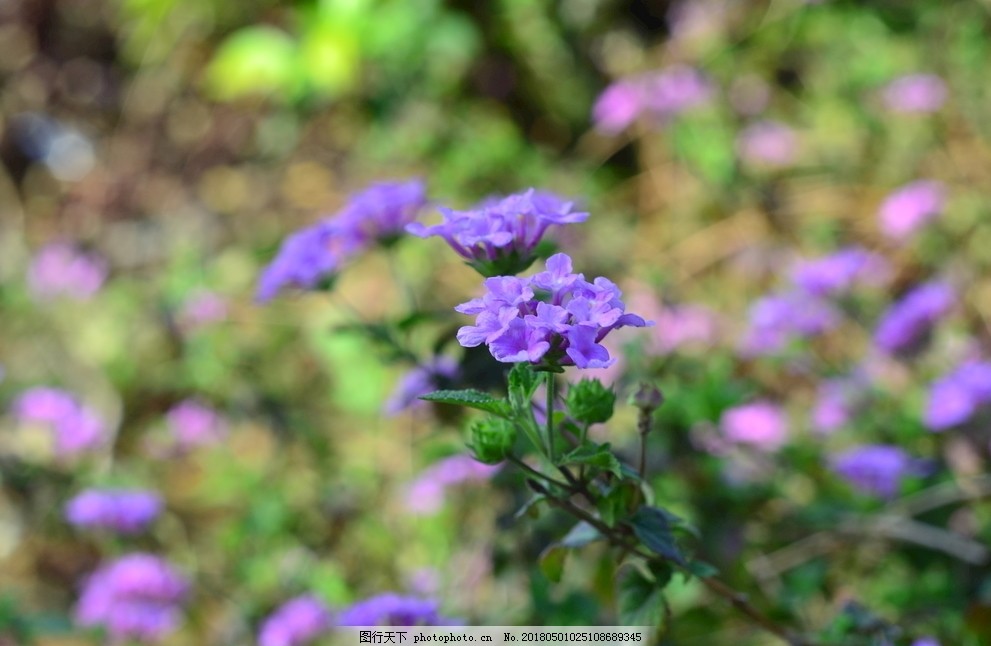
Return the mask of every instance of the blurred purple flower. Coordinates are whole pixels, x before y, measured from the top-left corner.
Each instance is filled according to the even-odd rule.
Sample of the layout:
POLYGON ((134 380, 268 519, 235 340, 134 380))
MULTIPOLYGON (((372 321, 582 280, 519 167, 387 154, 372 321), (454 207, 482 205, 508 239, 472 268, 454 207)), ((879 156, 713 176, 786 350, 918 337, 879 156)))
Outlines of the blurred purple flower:
POLYGON ((904 241, 943 211, 945 199, 945 190, 940 182, 928 180, 920 180, 900 187, 886 198, 879 208, 879 219, 882 232, 888 237, 898 241, 904 241))
POLYGON ((54 432, 56 455, 66 457, 98 448, 106 440, 107 432, 105 424, 94 411, 82 405, 69 392, 47 387, 36 387, 23 392, 13 403, 14 414, 20 421, 46 424, 51 426, 54 432))
POLYGON ((725 410, 720 421, 720 428, 724 437, 731 442, 750 445, 763 451, 775 451, 787 441, 788 427, 786 417, 780 407, 765 401, 759 401, 725 410))
POLYGON ((190 330, 225 320, 228 314, 228 302, 221 296, 211 291, 201 290, 195 292, 188 297, 182 305, 178 315, 179 324, 183 329, 190 330))
POLYGON ((256 297, 260 301, 268 301, 284 288, 293 287, 310 290, 316 289, 333 279, 344 263, 375 242, 386 244, 402 234, 404 227, 411 222, 426 202, 424 185, 419 179, 406 182, 390 182, 373 184, 363 191, 351 195, 348 202, 334 217, 324 219, 287 237, 273 261, 265 269, 260 279, 256 297))
POLYGON ((795 131, 783 123, 767 120, 762 120, 749 125, 737 136, 736 147, 738 155, 744 162, 755 166, 782 167, 790 165, 794 160, 798 152, 799 141, 795 131))
POLYGON ((887 107, 893 111, 905 113, 926 113, 933 112, 941 108, 947 97, 947 89, 945 83, 939 76, 932 74, 910 74, 896 79, 887 85, 882 91, 882 97, 887 107))
POLYGON ((500 469, 500 465, 486 465, 467 455, 456 455, 444 459, 427 468, 409 485, 405 495, 406 509, 415 514, 432 514, 440 509, 444 501, 446 488, 469 482, 487 481, 500 469))
POLYGON ((924 419, 927 426, 934 431, 941 431, 968 421, 977 411, 991 402, 991 363, 971 361, 963 364, 950 373, 933 383, 930 389, 924 419))
POLYGON ((417 222, 405 227, 409 233, 424 238, 434 236, 442 237, 470 265, 485 276, 514 274, 527 268, 535 259, 534 250, 550 226, 584 222, 590 214, 573 210, 574 204, 550 193, 531 190, 496 200, 488 200, 474 210, 458 211, 441 208, 443 222, 429 227, 417 222))
POLYGON ((637 79, 623 79, 610 84, 597 99, 593 108, 593 119, 596 129, 605 134, 617 134, 626 128, 638 118, 644 106, 644 90, 643 83, 637 79))
POLYGON ((643 77, 645 108, 661 119, 666 119, 708 102, 713 96, 713 86, 706 76, 696 68, 682 65, 675 65, 643 77))
POLYGON ((402 377, 383 407, 384 414, 391 416, 399 414, 403 410, 422 407, 426 403, 418 397, 443 388, 444 381, 455 379, 459 373, 459 366, 457 361, 451 357, 439 356, 424 365, 415 367, 402 377))
POLYGON ((795 264, 791 272, 791 279, 795 286, 812 295, 821 296, 845 292, 858 282, 874 285, 880 285, 887 281, 890 274, 890 268, 886 260, 882 257, 859 247, 849 247, 827 256, 812 260, 803 260, 795 264))
POLYGON ((185 578, 166 561, 157 556, 144 553, 132 553, 104 566, 87 578, 75 610, 76 622, 82 626, 103 626, 114 642, 133 640, 140 642, 155 642, 176 629, 181 621, 181 605, 188 595, 189 585, 185 578))
POLYGON ((72 524, 78 527, 109 529, 124 534, 133 534, 143 532, 158 516, 162 510, 163 502, 159 495, 150 491, 125 491, 89 489, 79 494, 69 501, 65 511, 66 519, 72 524))
POLYGON ((939 641, 932 637, 924 637, 914 641, 911 646, 940 646, 939 641))
POLYGON ((303 646, 318 638, 332 627, 331 613, 324 603, 313 595, 304 595, 292 599, 281 606, 264 621, 259 634, 259 646, 303 646))
POLYGON ((188 399, 173 406, 166 414, 166 421, 176 448, 186 450, 199 446, 217 443, 223 439, 227 431, 227 424, 223 417, 214 409, 194 400, 188 399))
POLYGON ((835 379, 823 381, 819 387, 816 401, 812 411, 812 426, 818 432, 824 434, 831 433, 841 428, 849 422, 855 407, 859 402, 864 391, 864 384, 856 378, 848 379, 835 379))
POLYGON ((951 286, 940 282, 929 282, 916 288, 888 309, 882 317, 875 331, 874 338, 875 345, 881 350, 890 354, 911 350, 925 339, 937 321, 947 313, 954 304, 955 296, 951 286))
POLYGON ((716 314, 707 307, 693 304, 664 305, 654 316, 656 320, 651 340, 651 349, 660 354, 668 354, 688 346, 696 346, 702 348, 709 348, 717 342, 719 334, 719 324, 716 314))
POLYGON ((337 623, 341 626, 436 626, 453 625, 457 623, 439 616, 439 604, 432 600, 403 596, 393 593, 386 593, 355 604, 341 611, 337 623))
POLYGON ((830 465, 833 471, 855 488, 864 493, 884 498, 891 498, 897 493, 903 478, 910 475, 921 474, 925 471, 920 462, 912 458, 901 448, 889 445, 865 445, 850 449, 835 455, 830 459, 830 465))
POLYGON ((68 243, 56 242, 45 246, 35 255, 28 270, 27 280, 30 291, 38 300, 46 300, 62 296, 80 300, 87 300, 96 294, 105 282, 108 272, 106 264, 103 260, 93 255, 82 252, 68 243))
POLYGON ((572 273, 572 261, 566 254, 558 253, 546 260, 546 271, 524 279, 508 276, 485 279, 486 294, 456 307, 457 312, 477 315, 475 326, 462 326, 457 335, 459 343, 466 348, 487 344, 493 356, 501 362, 523 362, 584 368, 606 368, 615 361, 600 343, 610 331, 626 326, 643 327, 653 324, 636 315, 626 313, 618 286, 601 276, 589 284, 582 274, 572 273), (536 297, 542 291, 547 302, 536 297))
POLYGON ((781 350, 795 339, 813 337, 830 330, 839 324, 840 314, 832 304, 825 300, 802 292, 792 291, 763 297, 752 304, 749 311, 749 326, 741 345, 741 352, 746 355, 753 356, 773 353, 781 350))

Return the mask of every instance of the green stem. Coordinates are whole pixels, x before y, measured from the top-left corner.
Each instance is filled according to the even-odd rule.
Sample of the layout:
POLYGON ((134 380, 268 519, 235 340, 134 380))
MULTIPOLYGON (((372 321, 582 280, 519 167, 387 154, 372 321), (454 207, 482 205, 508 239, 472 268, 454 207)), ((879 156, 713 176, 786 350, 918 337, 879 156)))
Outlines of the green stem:
POLYGON ((555 461, 554 438, 553 431, 554 424, 553 420, 555 395, 555 386, 554 373, 548 371, 546 374, 546 433, 548 457, 552 465, 555 461))

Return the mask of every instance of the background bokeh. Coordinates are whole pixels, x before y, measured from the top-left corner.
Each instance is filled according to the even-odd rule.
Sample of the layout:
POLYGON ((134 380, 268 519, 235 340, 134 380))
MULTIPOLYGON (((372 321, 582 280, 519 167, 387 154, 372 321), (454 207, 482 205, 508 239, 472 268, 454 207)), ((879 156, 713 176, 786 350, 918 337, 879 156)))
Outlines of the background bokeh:
MULTIPOLYGON (((354 258, 325 292, 287 292, 264 304, 255 299, 258 278, 288 234, 336 212, 370 182, 422 178, 432 203, 464 209, 489 196, 539 187, 577 201, 591 218, 552 235, 587 276, 608 276, 623 287, 630 309, 658 322, 649 330, 626 330, 610 349, 623 360, 600 374, 625 400, 640 379, 657 381, 666 395, 650 440, 649 466, 656 498, 700 528, 696 551, 776 619, 815 634, 825 644, 911 644, 927 636, 966 646, 991 643, 989 420, 990 377, 946 395, 935 386, 961 365, 984 365, 991 340, 991 4, 983 0, 664 1, 252 0, 10 0, 0 3, 0 478, 0 644, 104 644, 100 630, 77 626, 75 609, 88 574, 125 553, 150 552, 168 559, 191 582, 178 629, 163 637, 166 644, 250 644, 267 616, 291 597, 311 593, 333 610, 388 591, 438 601, 445 615, 473 624, 622 624, 615 556, 596 544, 572 552, 560 582, 549 581, 539 555, 569 528, 558 512, 516 516, 527 492, 513 469, 451 474, 436 466, 464 451, 462 413, 441 405, 383 411, 405 372, 441 354, 459 362, 465 382, 498 389, 499 365, 457 346, 453 333, 468 321, 450 308, 480 294, 480 279, 437 239, 408 239, 354 258), (66 502, 89 487, 154 489, 164 509, 148 530, 127 537, 67 523, 66 502), (19 397, 38 386, 63 389, 100 420, 106 441, 81 455, 64 455, 47 424, 25 419, 19 397), (847 247, 871 256, 826 303, 822 291, 795 297, 799 264, 847 247), (886 346, 878 330, 894 303, 930 281, 946 285, 952 296, 906 323, 911 342, 886 346), (875 444, 900 448, 896 466, 837 467, 844 452, 875 444), (740 429, 734 430, 732 410, 753 405, 740 429), (174 412, 192 404, 193 422, 174 412)), ((775 644, 702 587, 678 578, 668 590, 667 644, 775 644)), ((633 463, 638 443, 632 407, 621 406, 611 425, 593 430, 633 463)))

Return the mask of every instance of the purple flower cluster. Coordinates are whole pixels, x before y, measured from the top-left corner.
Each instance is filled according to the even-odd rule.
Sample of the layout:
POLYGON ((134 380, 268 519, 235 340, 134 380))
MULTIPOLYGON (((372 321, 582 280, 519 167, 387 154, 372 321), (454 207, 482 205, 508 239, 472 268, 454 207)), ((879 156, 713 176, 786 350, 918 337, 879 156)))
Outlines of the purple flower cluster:
POLYGON ((194 400, 184 400, 171 408, 166 415, 166 420, 175 448, 181 451, 189 450, 194 447, 216 443, 223 439, 227 431, 227 424, 221 415, 214 409, 194 400))
POLYGON ((763 297, 752 304, 749 311, 749 326, 742 343, 741 351, 746 355, 758 355, 769 354, 780 351, 796 339, 813 337, 833 329, 840 323, 840 312, 829 302, 816 296, 800 291, 792 291, 763 297))
POLYGON ((427 227, 421 223, 411 223, 405 228, 409 233, 421 237, 440 236, 475 269, 485 276, 514 274, 527 268, 535 259, 534 250, 550 226, 582 222, 588 218, 588 213, 573 210, 574 204, 550 193, 530 189, 525 192, 486 202, 472 210, 456 211, 442 208, 443 223, 427 227))
POLYGON ((342 626, 434 626, 457 625, 454 621, 440 616, 438 603, 432 600, 403 596, 393 593, 386 593, 355 604, 341 611, 337 623, 342 626))
POLYGON ((781 408, 767 401, 758 401, 726 410, 720 420, 720 428, 725 439, 733 443, 749 445, 761 450, 770 452, 779 449, 788 439, 788 422, 781 408))
POLYGON ((875 331, 874 342, 879 349, 890 354, 912 350, 925 339, 937 321, 949 311, 954 303, 955 297, 953 289, 947 284, 939 282, 930 282, 917 287, 888 309, 882 317, 875 331))
POLYGON ((107 430, 104 423, 92 409, 81 404, 69 393, 58 389, 45 387, 35 387, 24 392, 14 401, 13 410, 15 415, 21 422, 48 424, 53 429, 55 438, 55 450, 57 455, 67 457, 95 449, 102 445, 106 438, 107 430))
POLYGON ((606 134, 614 134, 622 131, 644 113, 663 120, 705 103, 711 98, 713 91, 711 83, 699 70, 688 66, 676 65, 663 70, 620 80, 608 86, 598 98, 593 108, 593 119, 597 129, 606 134))
POLYGON ((866 445, 851 449, 833 456, 829 462, 832 470, 856 489, 864 493, 884 498, 892 498, 897 492, 904 477, 912 475, 921 474, 925 471, 919 462, 911 457, 899 447, 888 445, 866 445))
POLYGON ((146 529, 158 516, 162 512, 163 502, 158 494, 148 491, 123 491, 90 489, 79 494, 69 501, 65 510, 66 519, 72 524, 78 527, 108 529, 124 534, 136 534, 146 529))
POLYGON ((268 301, 284 288, 293 286, 305 289, 315 289, 330 281, 347 260, 374 243, 388 244, 402 234, 405 226, 413 220, 426 203, 425 186, 418 179, 403 183, 380 183, 352 196, 346 206, 333 217, 325 219, 286 238, 275 258, 261 276, 257 293, 258 301, 268 301))
POLYGON ((842 294, 858 283, 877 285, 885 283, 890 274, 889 265, 883 257, 859 247, 849 247, 824 257, 812 260, 802 260, 792 268, 791 279, 794 285, 809 294, 820 296, 842 294))
POLYGON ((185 578, 166 561, 152 554, 131 553, 99 569, 87 579, 75 610, 76 622, 83 626, 102 626, 116 643, 134 640, 141 642, 157 641, 176 629, 181 621, 181 605, 188 595, 189 585, 185 578))
POLYGON ((904 241, 943 211, 945 200, 945 189, 940 182, 929 180, 919 180, 900 187, 886 198, 880 206, 878 214, 881 230, 886 236, 897 241, 904 241))
POLYGON ((259 634, 259 646, 304 646, 320 636, 330 629, 333 623, 330 611, 323 602, 311 595, 304 595, 292 599, 281 606, 264 621, 259 634))
POLYGON ((404 410, 422 406, 426 403, 418 397, 443 388, 443 383, 456 378, 459 372, 458 362, 451 357, 439 356, 427 363, 416 367, 403 376, 393 392, 383 406, 383 412, 387 415, 395 415, 404 410))
POLYGON ((99 291, 106 279, 108 271, 106 263, 101 259, 93 255, 85 253, 67 243, 57 242, 43 247, 35 256, 28 271, 28 286, 32 294, 41 301, 63 296, 79 300, 87 300, 99 291))
POLYGON ((798 152, 799 141, 795 131, 783 123, 767 120, 762 120, 747 126, 737 137, 736 146, 739 157, 745 162, 753 166, 774 167, 782 167, 790 165, 794 160, 798 152))
POLYGON ((178 315, 179 325, 185 330, 190 331, 214 323, 222 321, 228 317, 228 302, 221 296, 211 291, 201 290, 195 292, 188 297, 182 305, 178 315))
POLYGON ((928 113, 933 112, 941 108, 947 97, 947 89, 943 80, 938 75, 921 73, 902 76, 889 83, 882 91, 882 97, 887 107, 893 111, 905 113, 928 113))
POLYGON ((582 368, 600 368, 610 366, 615 360, 600 342, 610 331, 625 326, 644 327, 653 324, 636 315, 626 313, 618 286, 601 276, 590 283, 580 274, 572 273, 572 260, 565 254, 559 252, 546 261, 546 270, 528 278, 505 276, 489 278, 485 281, 486 295, 455 307, 457 312, 477 316, 475 325, 462 327, 456 336, 463 347, 475 347, 485 343, 497 361, 510 363, 527 362, 554 369, 572 365, 582 368))
POLYGON ((924 419, 927 426, 934 431, 941 431, 965 422, 972 418, 980 409, 991 403, 991 363, 971 361, 964 364, 935 382, 930 389, 924 419))
POLYGON ((414 514, 427 514, 437 512, 443 504, 446 488, 468 482, 487 481, 500 469, 498 465, 486 465, 466 455, 455 455, 442 460, 425 470, 410 484, 405 496, 406 503, 405 508, 414 514))

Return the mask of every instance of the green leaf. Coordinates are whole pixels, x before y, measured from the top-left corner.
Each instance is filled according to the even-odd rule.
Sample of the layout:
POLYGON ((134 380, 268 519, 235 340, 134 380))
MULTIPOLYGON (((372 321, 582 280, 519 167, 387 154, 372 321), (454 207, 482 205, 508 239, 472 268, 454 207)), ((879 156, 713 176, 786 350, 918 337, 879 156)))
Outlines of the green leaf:
POLYGON ((563 575, 564 565, 567 554, 567 548, 555 543, 547 547, 542 553, 539 559, 539 566, 544 575, 551 581, 556 583, 560 581, 563 575))
POLYGON ((568 548, 579 548, 604 538, 603 536, 595 527, 584 521, 581 521, 571 528, 566 536, 559 541, 558 545, 568 548))
POLYGON ((693 560, 687 564, 687 571, 691 574, 699 578, 708 578, 716 575, 720 571, 716 567, 706 562, 699 560, 693 560))
POLYGON ((515 363, 508 376, 508 387, 509 401, 516 412, 527 410, 529 406, 534 393, 541 380, 540 376, 526 363, 515 363))
POLYGON ((591 442, 587 442, 560 458, 559 465, 579 464, 592 466, 612 473, 619 478, 623 477, 622 465, 613 453, 608 443, 600 445, 591 442))
POLYGON ((639 508, 630 520, 631 525, 637 538, 652 551, 682 566, 687 564, 676 543, 672 531, 673 526, 680 522, 679 518, 663 509, 652 507, 644 506, 639 508))
POLYGON ((494 414, 507 419, 511 416, 509 404, 506 400, 497 398, 476 390, 468 389, 466 390, 440 390, 421 396, 420 399, 433 402, 444 403, 463 406, 480 410, 494 414))
POLYGON ((619 572, 619 590, 618 599, 620 624, 631 626, 663 626, 666 619, 666 604, 663 594, 663 587, 646 576, 635 566, 626 566, 619 572))
POLYGON ((629 513, 637 494, 639 487, 638 483, 627 481, 622 481, 614 486, 604 495, 599 498, 597 505, 600 518, 610 527, 615 526, 617 520, 624 519, 629 513))
POLYGON ((521 518, 525 515, 529 515, 535 519, 539 513, 538 504, 546 500, 546 496, 541 494, 537 494, 524 503, 514 514, 514 520, 517 520, 521 518))

